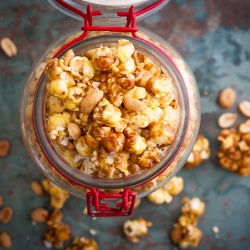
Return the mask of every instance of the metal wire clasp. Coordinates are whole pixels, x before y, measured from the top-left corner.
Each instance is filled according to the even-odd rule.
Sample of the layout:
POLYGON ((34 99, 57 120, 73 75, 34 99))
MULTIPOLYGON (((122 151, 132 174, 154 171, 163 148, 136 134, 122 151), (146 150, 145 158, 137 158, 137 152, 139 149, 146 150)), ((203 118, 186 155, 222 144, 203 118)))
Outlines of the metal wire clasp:
POLYGON ((97 189, 91 188, 91 192, 88 192, 86 195, 87 205, 88 215, 92 217, 96 217, 123 216, 128 216, 132 214, 134 209, 134 206, 136 198, 136 194, 132 192, 129 191, 129 189, 124 189, 124 191, 117 194, 108 194, 104 192, 102 192, 97 189), (110 207, 109 205, 113 203, 114 205, 115 203, 115 207, 110 207), (95 209, 95 211, 92 211, 92 205, 95 209))

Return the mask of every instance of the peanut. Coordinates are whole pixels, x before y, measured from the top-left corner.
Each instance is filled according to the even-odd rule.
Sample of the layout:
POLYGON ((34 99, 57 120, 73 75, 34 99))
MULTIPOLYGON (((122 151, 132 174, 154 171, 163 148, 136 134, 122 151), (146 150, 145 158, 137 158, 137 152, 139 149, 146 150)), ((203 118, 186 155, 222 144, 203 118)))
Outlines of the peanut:
POLYGON ((79 126, 77 124, 73 123, 69 123, 68 126, 69 135, 74 139, 72 140, 76 140, 80 137, 81 133, 81 130, 79 126))
POLYGON ((0 157, 5 157, 8 153, 10 147, 10 143, 6 140, 2 140, 1 142, 0 140, 0 157))
POLYGON ((224 128, 228 128, 232 126, 235 122, 237 119, 237 114, 231 113, 225 113, 223 114, 219 117, 218 122, 219 127, 224 128))
POLYGON ((102 100, 104 93, 103 91, 97 88, 93 90, 82 100, 81 104, 81 108, 82 112, 86 114, 90 114, 98 103, 102 100))
POLYGON ((12 218, 13 214, 13 210, 12 208, 7 206, 7 207, 2 208, 2 210, 0 212, 0 221, 2 221, 4 223, 8 223, 12 218))
POLYGON ((230 87, 227 88, 221 91, 220 95, 219 96, 219 102, 220 106, 224 108, 228 108, 232 106, 234 103, 236 99, 236 94, 234 90, 230 87))
POLYGON ((15 56, 17 53, 17 49, 15 45, 9 38, 6 37, 2 39, 1 42, 1 47, 4 53, 9 57, 15 56))
POLYGON ((238 108, 239 110, 242 114, 243 115, 247 117, 250 117, 250 102, 246 100, 243 101, 238 104, 238 108))
POLYGON ((12 242, 11 238, 9 234, 5 232, 1 232, 3 233, 0 233, 0 246, 2 246, 4 248, 8 248, 12 247, 12 242))
POLYGON ((146 109, 146 105, 141 101, 134 98, 129 97, 125 97, 127 98, 124 98, 123 103, 126 109, 131 110, 129 111, 134 111, 138 112, 144 109, 145 107, 146 109))
POLYGON ((44 193, 42 187, 40 183, 36 181, 32 181, 30 184, 31 189, 32 189, 35 194, 40 196, 44 193))
POLYGON ((33 210, 30 215, 31 219, 36 222, 41 222, 41 223, 46 221, 47 220, 49 216, 49 212, 46 209, 42 208, 37 208, 33 210))

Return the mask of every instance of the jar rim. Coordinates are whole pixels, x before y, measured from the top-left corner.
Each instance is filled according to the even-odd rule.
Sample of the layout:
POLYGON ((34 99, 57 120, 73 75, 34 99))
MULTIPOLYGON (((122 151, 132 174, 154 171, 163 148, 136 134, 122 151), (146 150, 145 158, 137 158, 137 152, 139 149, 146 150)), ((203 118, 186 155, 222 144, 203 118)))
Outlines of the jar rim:
MULTIPOLYGON (((174 84, 178 89, 179 102, 182 106, 180 106, 185 112, 183 117, 179 117, 180 126, 176 133, 176 139, 169 147, 168 151, 169 155, 165 160, 154 166, 150 169, 142 173, 131 175, 127 177, 119 179, 101 179, 92 177, 84 173, 72 166, 64 159, 60 155, 51 141, 48 137, 45 127, 45 106, 46 90, 45 92, 46 78, 43 74, 40 80, 35 95, 33 109, 33 123, 34 129, 39 145, 45 156, 54 169, 70 181, 78 185, 86 187, 92 187, 102 189, 119 189, 137 186, 154 178, 167 169, 178 153, 184 141, 189 122, 189 109, 188 96, 185 83, 171 58, 168 58, 149 44, 135 38, 123 35, 116 34, 118 33, 110 35, 102 35, 88 38, 70 47, 74 49, 78 55, 83 51, 87 51, 95 46, 100 46, 100 44, 111 44, 112 42, 116 42, 120 39, 128 39, 133 43, 136 49, 147 55, 150 59, 154 58, 153 61, 160 65, 163 71, 167 71, 174 80, 174 84)), ((60 57, 66 52, 64 51, 57 57, 60 57)))

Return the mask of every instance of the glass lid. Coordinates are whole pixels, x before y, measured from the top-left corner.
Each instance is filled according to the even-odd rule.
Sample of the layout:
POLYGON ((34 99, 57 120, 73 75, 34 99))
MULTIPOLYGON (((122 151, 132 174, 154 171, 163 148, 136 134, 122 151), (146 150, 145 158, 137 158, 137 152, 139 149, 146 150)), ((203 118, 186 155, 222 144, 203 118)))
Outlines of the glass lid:
MULTIPOLYGON (((126 17, 117 16, 117 11, 122 11, 127 12, 132 5, 135 7, 135 12, 139 11, 137 16, 137 20, 139 20, 153 14, 161 9, 165 5, 171 0, 90 0, 86 1, 80 0, 64 0, 65 3, 70 5, 75 8, 85 13, 87 12, 86 7, 91 4, 93 11, 99 10, 103 12, 101 16, 93 16, 93 21, 100 23, 101 22, 122 22, 126 20, 126 17), (140 11, 144 9, 147 11, 140 11), (150 6, 154 5, 154 7, 150 6)), ((62 6, 58 0, 48 0, 53 6, 62 12, 70 16, 79 20, 83 20, 81 16, 62 6)))

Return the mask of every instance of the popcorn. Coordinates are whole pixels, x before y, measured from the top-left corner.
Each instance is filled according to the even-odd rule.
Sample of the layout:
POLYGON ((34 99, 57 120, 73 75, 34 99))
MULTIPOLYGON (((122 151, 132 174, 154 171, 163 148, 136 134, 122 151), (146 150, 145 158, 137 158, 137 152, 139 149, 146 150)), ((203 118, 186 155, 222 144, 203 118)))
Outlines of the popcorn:
POLYGON ((69 193, 64 190, 60 188, 51 182, 47 179, 44 179, 41 184, 45 192, 49 193, 51 197, 50 198, 50 202, 51 206, 57 209, 61 209, 66 201, 69 197, 69 193))
POLYGON ((172 240, 175 244, 179 244, 180 249, 196 248, 198 245, 202 236, 202 231, 198 228, 196 227, 198 220, 198 219, 204 212, 205 208, 205 204, 196 197, 192 199, 184 198, 183 200, 182 215, 178 218, 178 223, 174 224, 173 229, 170 235, 170 236, 172 240))
POLYGON ((129 220, 125 222, 123 226, 123 230, 125 234, 128 239, 135 243, 138 243, 139 241, 138 237, 140 237, 146 235, 150 226, 152 226, 152 222, 147 221, 142 218, 140 218, 133 220, 129 220))
POLYGON ((217 154, 219 161, 220 165, 227 170, 234 172, 242 176, 248 176, 250 173, 250 164, 249 166, 250 160, 249 152, 250 140, 250 119, 239 125, 238 131, 235 129, 223 129, 220 133, 217 140, 221 143, 220 148, 217 154))
MULTIPOLYGON (((71 165, 86 173, 99 178, 122 178, 134 173, 138 173, 152 167, 159 162, 165 147, 174 141, 178 115, 172 79, 163 74, 159 66, 145 56, 135 50, 134 45, 128 40, 118 40, 117 46, 103 46, 87 51, 77 56, 72 49, 67 51, 60 59, 52 59, 45 65, 45 74, 48 78, 46 108, 46 126, 48 135, 63 158, 71 165), (129 161, 133 158, 134 162, 129 161)), ((157 183, 151 182, 144 188, 150 188, 157 183)), ((27 111, 27 116, 31 117, 30 113, 31 109, 27 111)))

